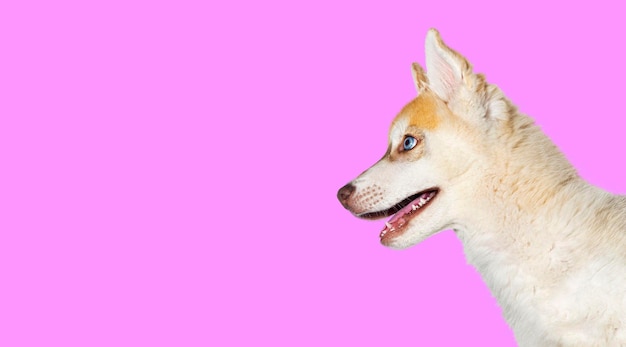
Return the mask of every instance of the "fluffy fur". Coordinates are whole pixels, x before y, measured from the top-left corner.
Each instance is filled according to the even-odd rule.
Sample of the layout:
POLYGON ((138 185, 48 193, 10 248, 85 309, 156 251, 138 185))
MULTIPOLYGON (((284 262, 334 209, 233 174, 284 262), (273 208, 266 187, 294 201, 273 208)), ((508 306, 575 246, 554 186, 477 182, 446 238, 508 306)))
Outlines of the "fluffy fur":
POLYGON ((418 64, 413 63, 413 77, 419 94, 394 119, 389 134, 389 149, 381 160, 339 191, 338 196, 343 205, 359 218, 389 217, 406 198, 420 192, 435 189, 437 195, 415 213, 394 224, 393 217, 381 235, 381 243, 392 248, 407 248, 444 229, 453 229, 462 242, 469 263, 476 267, 503 309, 504 317, 512 328, 520 346, 626 346, 626 198, 610 194, 586 183, 556 147, 528 117, 520 113, 496 86, 487 83, 482 75, 475 74, 467 60, 444 44, 436 30, 430 29, 426 39, 426 74, 418 64), (417 146, 408 150, 404 148, 407 137, 417 138, 417 146))

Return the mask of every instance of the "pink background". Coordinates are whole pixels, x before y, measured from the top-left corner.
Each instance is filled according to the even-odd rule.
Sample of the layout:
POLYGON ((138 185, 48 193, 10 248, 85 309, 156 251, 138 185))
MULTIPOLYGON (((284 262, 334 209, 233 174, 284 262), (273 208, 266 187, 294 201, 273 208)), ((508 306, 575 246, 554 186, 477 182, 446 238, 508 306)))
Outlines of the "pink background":
POLYGON ((397 111, 415 94, 409 68, 412 61, 424 62, 423 42, 427 28, 438 27, 448 44, 462 52, 525 112, 532 115, 588 180, 613 192, 625 192, 623 157, 624 140, 624 9, 605 1, 553 5, 549 2, 419 1, 354 2, 320 1, 2 1, 0 15, 0 346, 514 346, 514 340, 493 298, 473 268, 466 264, 460 243, 448 230, 407 251, 392 251, 377 244, 382 222, 356 220, 335 201, 336 190, 378 159, 385 152, 387 127, 397 111))

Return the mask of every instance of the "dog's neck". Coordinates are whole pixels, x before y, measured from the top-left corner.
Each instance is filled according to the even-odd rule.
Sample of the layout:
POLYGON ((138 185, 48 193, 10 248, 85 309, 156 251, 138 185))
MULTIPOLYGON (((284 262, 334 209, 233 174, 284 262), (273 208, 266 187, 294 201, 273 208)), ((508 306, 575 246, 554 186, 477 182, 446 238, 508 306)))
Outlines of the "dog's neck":
POLYGON ((491 166, 476 192, 473 201, 455 230, 463 243, 468 262, 475 266, 503 308, 505 317, 510 316, 512 311, 542 309, 533 305, 538 297, 549 298, 551 286, 580 264, 580 237, 570 239, 567 235, 586 232, 593 215, 598 212, 611 196, 590 185, 580 178, 573 167, 551 141, 528 117, 515 113, 507 126, 507 132, 499 135, 508 145, 494 149, 495 153, 491 166))

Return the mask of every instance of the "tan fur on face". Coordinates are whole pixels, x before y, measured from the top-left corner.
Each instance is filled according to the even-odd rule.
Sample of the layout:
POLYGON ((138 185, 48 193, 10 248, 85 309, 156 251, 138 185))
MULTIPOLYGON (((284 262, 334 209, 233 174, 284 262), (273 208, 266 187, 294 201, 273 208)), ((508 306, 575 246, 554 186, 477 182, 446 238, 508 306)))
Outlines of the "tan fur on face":
POLYGON ((407 104, 403 108, 395 118, 390 129, 389 138, 390 147, 387 153, 386 157, 393 161, 400 159, 410 161, 419 159, 424 154, 424 138, 425 132, 434 130, 439 126, 441 119, 439 112, 439 107, 436 97, 428 91, 424 92, 407 104), (409 151, 404 151, 401 144, 406 136, 413 136, 419 141, 415 148, 409 151))
POLYGON ((437 110, 438 106, 435 98, 429 93, 424 93, 414 99, 405 106, 394 120, 392 124, 392 128, 395 127, 400 120, 404 119, 408 120, 408 125, 419 129, 428 130, 433 130, 438 127, 440 120, 437 110))

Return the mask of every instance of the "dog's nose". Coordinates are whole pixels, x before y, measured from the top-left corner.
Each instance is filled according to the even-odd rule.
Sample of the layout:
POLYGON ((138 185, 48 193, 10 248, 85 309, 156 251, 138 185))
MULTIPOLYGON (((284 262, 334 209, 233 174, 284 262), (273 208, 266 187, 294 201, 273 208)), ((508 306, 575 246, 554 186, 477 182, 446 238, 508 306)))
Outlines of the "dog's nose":
POLYGON ((337 196, 338 199, 344 207, 348 208, 347 205, 348 200, 354 191, 355 191, 355 186, 350 183, 349 183, 344 186, 338 191, 337 196))

